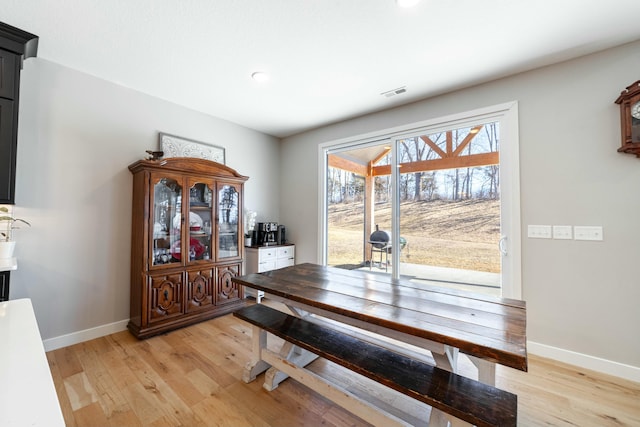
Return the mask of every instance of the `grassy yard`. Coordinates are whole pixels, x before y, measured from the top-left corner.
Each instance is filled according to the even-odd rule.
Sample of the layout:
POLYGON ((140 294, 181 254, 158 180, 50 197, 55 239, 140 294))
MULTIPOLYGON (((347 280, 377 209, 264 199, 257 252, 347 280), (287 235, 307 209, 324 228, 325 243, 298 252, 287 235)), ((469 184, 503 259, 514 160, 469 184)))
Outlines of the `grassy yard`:
MULTIPOLYGON (((500 225, 499 200, 465 200, 454 201, 407 202, 401 204, 401 235, 409 242, 401 256, 401 261, 410 263, 491 272, 500 272, 500 255, 498 249, 500 225)), ((364 260, 363 243, 366 238, 363 231, 363 203, 343 203, 331 205, 329 209, 329 265, 360 264, 364 260)), ((382 230, 390 230, 391 209, 389 204, 377 204, 375 208, 375 221, 382 230)), ((370 246, 366 245, 367 252, 370 246)))

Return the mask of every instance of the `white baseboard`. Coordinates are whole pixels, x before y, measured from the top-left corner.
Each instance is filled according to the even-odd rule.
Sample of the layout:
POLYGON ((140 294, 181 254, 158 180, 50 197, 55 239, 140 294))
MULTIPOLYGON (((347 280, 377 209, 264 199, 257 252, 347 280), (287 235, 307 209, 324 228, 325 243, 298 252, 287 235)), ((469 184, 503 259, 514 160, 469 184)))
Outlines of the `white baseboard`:
POLYGON ((528 353, 548 358, 576 366, 625 379, 636 382, 640 382, 640 367, 628 365, 617 362, 583 354, 547 345, 528 341, 527 346, 528 353))
POLYGON ((43 340, 43 344, 46 352, 72 345, 107 335, 125 330, 129 319, 111 323, 61 336, 43 340))

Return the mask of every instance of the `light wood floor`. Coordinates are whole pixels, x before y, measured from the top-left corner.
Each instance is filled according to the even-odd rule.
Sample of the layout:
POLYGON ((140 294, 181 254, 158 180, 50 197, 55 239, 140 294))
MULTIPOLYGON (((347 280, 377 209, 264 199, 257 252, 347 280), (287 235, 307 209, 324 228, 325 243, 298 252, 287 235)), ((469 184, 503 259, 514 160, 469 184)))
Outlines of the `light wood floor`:
MULTIPOLYGON (((261 388, 263 375, 249 385, 241 381, 242 366, 249 360, 251 330, 246 324, 228 315, 140 342, 126 331, 46 353, 67 426, 278 426, 367 426, 364 422, 292 380, 287 380, 274 391, 268 392, 261 388)), ((583 370, 530 355, 528 373, 497 367, 497 386, 518 394, 519 426, 640 426, 640 384, 583 370)), ((428 419, 429 408, 409 399, 381 392, 379 387, 326 361, 319 360, 311 364, 314 370, 334 379, 356 394, 371 393, 386 409, 407 412, 410 420, 418 425, 425 425, 424 419, 428 419)), ((465 357, 461 355, 461 372, 472 376, 472 367, 465 357)), ((268 344, 275 347, 278 343, 272 339, 268 344)))

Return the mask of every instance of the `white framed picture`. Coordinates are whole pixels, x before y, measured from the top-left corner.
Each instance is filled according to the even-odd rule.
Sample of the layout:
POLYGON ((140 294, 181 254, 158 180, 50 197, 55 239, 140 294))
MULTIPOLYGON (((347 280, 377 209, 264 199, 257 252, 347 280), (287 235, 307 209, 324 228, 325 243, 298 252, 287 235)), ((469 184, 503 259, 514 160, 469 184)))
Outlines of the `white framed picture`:
POLYGON ((163 151, 163 158, 178 157, 191 157, 204 159, 213 161, 218 163, 225 164, 225 149, 222 147, 173 135, 159 132, 159 140, 160 150, 163 151))

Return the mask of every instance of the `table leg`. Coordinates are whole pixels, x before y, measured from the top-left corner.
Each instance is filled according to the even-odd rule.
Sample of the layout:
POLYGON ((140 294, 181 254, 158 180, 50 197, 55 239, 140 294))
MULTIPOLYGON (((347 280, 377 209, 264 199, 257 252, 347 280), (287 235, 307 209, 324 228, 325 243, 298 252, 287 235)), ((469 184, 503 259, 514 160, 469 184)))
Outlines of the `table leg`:
POLYGON ((495 363, 469 355, 468 357, 478 370, 478 379, 479 381, 489 385, 495 386, 495 363))
POLYGON ((436 366, 457 374, 457 363, 459 351, 460 349, 446 345, 444 347, 444 353, 439 353, 432 351, 432 355, 436 362, 436 366))
POLYGON ((287 304, 286 306, 287 308, 293 315, 302 319, 309 317, 310 315, 311 314, 306 311, 301 309, 287 304))
POLYGON ((472 424, 466 422, 457 418, 450 416, 439 410, 432 407, 428 425, 430 427, 472 427, 472 424))

